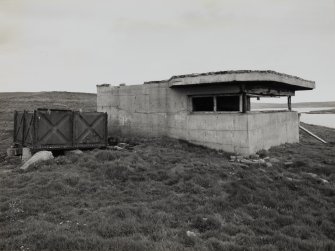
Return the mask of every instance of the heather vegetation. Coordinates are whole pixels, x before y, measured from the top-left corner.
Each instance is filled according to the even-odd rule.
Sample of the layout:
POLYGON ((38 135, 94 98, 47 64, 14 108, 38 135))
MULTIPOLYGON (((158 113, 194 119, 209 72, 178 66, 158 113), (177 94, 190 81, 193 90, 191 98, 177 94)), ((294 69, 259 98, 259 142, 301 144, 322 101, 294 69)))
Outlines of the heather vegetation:
POLYGON ((79 154, 61 154, 55 158, 38 164, 26 171, 19 171, 20 159, 16 157, 8 158, 2 157, 0 165, 0 250, 211 250, 335 250, 335 130, 327 128, 303 125, 325 139, 330 143, 325 145, 302 133, 300 143, 280 146, 260 152, 261 158, 270 157, 271 167, 261 163, 245 164, 230 161, 230 154, 192 145, 182 141, 166 139, 119 138, 113 142, 125 142, 130 146, 122 150, 96 149, 79 154))

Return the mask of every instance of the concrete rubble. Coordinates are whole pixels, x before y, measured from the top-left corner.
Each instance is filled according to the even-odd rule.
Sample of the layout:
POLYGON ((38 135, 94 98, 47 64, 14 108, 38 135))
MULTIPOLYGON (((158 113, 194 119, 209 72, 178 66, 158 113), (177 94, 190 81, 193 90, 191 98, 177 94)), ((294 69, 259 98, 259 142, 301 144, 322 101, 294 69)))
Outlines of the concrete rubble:
POLYGON ((315 179, 316 180, 321 181, 323 183, 329 183, 329 181, 324 179, 320 177, 316 174, 312 173, 304 173, 309 176, 310 176, 310 177, 315 179))
MULTIPOLYGON (((248 157, 242 156, 243 155, 230 156, 230 162, 236 162, 241 164, 239 165, 246 167, 249 165, 253 165, 258 164, 256 165, 261 165, 265 166, 269 168, 273 166, 273 163, 278 163, 281 161, 276 158, 272 158, 268 157, 261 158, 260 155, 256 154, 253 154, 248 157)), ((293 162, 285 162, 285 164, 286 166, 293 165, 293 162)))
POLYGON ((191 231, 186 231, 186 235, 189 237, 196 237, 197 235, 195 232, 191 231))
POLYGON ((276 158, 270 158, 269 161, 273 163, 279 163, 280 161, 276 158))
POLYGON ((15 147, 11 146, 13 147, 7 148, 7 156, 10 157, 17 156, 21 154, 22 154, 22 149, 15 147))
POLYGON ((76 149, 74 150, 67 151, 66 150, 65 155, 69 155, 74 154, 75 155, 79 155, 83 154, 83 151, 78 149, 76 149))
POLYGON ((287 168, 288 167, 293 165, 293 162, 291 161, 286 161, 288 162, 284 162, 284 164, 287 168))
POLYGON ((107 146, 107 149, 111 150, 124 151, 128 150, 132 150, 133 146, 129 145, 131 144, 123 143, 118 143, 117 145, 113 146, 107 146))
MULTIPOLYGON (((281 162, 279 159, 275 158, 266 157, 264 158, 260 158, 256 159, 254 155, 248 157, 238 156, 230 156, 230 162, 234 162, 238 163, 239 166, 243 168, 247 168, 251 165, 259 165, 264 166, 269 168, 273 167, 273 164, 281 163, 286 167, 290 167, 294 165, 294 161, 289 161, 281 162)), ((302 172, 302 173, 305 177, 309 177, 315 180, 324 184, 328 184, 330 182, 327 180, 322 178, 316 174, 314 173, 302 172)), ((283 174, 282 177, 289 181, 294 182, 302 182, 301 177, 297 176, 287 177, 283 174)), ((263 173, 267 171, 261 168, 260 169, 263 173)))

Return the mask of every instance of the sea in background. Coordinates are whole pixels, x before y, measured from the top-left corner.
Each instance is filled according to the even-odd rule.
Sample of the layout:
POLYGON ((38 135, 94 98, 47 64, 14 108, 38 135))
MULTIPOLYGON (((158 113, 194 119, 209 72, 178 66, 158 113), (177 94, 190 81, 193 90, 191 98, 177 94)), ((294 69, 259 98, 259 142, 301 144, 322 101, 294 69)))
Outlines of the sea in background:
MULTIPOLYGON (((335 113, 333 114, 320 113, 316 114, 310 114, 307 112, 315 111, 328 110, 335 109, 335 107, 310 107, 306 108, 292 108, 292 110, 296 111, 301 114, 300 117, 300 121, 304 122, 304 123, 323 126, 333 128, 335 128, 335 113)), ((261 109, 252 109, 255 110, 283 110, 283 108, 263 108, 261 109)))
POLYGON ((327 113, 321 114, 323 113, 317 114, 312 114, 306 113, 311 111, 326 110, 335 109, 335 107, 328 107, 330 108, 323 107, 319 107, 317 108, 298 108, 292 109, 297 111, 301 114, 300 118, 300 122, 301 121, 308 124, 318 125, 333 128, 335 128, 335 114, 325 114, 327 113))

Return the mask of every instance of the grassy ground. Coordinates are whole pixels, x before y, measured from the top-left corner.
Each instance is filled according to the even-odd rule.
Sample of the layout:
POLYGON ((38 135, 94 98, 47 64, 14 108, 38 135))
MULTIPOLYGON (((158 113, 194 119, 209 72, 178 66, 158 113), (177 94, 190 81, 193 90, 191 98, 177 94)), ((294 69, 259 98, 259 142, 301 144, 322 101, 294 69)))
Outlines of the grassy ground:
POLYGON ((267 250, 335 250, 335 130, 321 127, 305 125, 309 129, 329 142, 326 146, 303 133, 299 144, 283 145, 262 153, 272 158, 273 167, 267 167, 260 164, 246 165, 230 162, 226 153, 195 146, 180 141, 168 139, 122 139, 132 145, 133 149, 122 151, 100 150, 87 151, 82 155, 60 156, 52 160, 39 164, 27 172, 18 171, 20 160, 16 158, 3 159, 0 175, 0 250, 267 250))

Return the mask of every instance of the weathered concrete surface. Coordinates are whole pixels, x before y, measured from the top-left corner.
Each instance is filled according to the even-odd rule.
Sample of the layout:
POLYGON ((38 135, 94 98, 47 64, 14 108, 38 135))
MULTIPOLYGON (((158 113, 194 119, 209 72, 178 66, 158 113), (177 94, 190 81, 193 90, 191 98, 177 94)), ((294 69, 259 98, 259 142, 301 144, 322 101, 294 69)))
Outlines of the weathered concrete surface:
POLYGON ((7 156, 10 157, 17 156, 22 154, 22 150, 21 148, 13 147, 9 147, 11 148, 7 148, 7 156))
POLYGON ((299 142, 298 117, 297 112, 285 112, 250 113, 246 114, 240 113, 214 114, 207 113, 199 114, 194 114, 187 116, 185 121, 179 123, 179 127, 170 126, 169 137, 184 139, 190 142, 216 149, 220 149, 231 152, 247 155, 253 154, 262 149, 268 149, 273 146, 279 145, 285 143, 294 143, 299 142))
POLYGON ((32 157, 32 154, 31 149, 27 147, 23 147, 22 150, 22 154, 21 159, 23 163, 24 163, 32 157))
MULTIPOLYGON (((310 90, 315 88, 315 82, 303 79, 298 77, 272 71, 259 71, 241 70, 239 71, 227 71, 213 72, 197 74, 190 74, 186 75, 174 76, 164 82, 168 82, 171 87, 194 85, 213 83, 229 83, 233 84, 237 82, 243 82, 246 84, 254 82, 275 82, 283 84, 287 84, 296 90, 310 90)), ((152 82, 147 82, 148 84, 158 82, 157 80, 152 82)))
POLYGON ((98 110, 103 111, 108 113, 109 134, 124 134, 131 135, 133 134, 145 136, 156 136, 167 135, 167 120, 168 116, 167 109, 167 90, 166 86, 162 85, 155 85, 124 86, 114 87, 98 87, 98 110))
MULTIPOLYGON (((97 106, 98 112, 108 112, 109 135, 136 135, 149 137, 164 136, 186 140, 193 143, 213 148, 246 155, 252 154, 261 149, 267 149, 273 146, 288 142, 291 143, 299 141, 298 126, 298 116, 296 112, 270 112, 266 113, 254 112, 246 113, 232 112, 212 113, 200 112, 192 113, 189 95, 210 94, 222 94, 222 88, 210 86, 205 88, 197 87, 172 89, 167 81, 145 85, 127 86, 98 86, 97 91, 98 95, 97 106)), ((235 93, 239 91, 232 86, 225 89, 225 93, 235 93)))
POLYGON ((274 146, 286 143, 295 143, 299 142, 299 127, 298 112, 292 112, 284 111, 282 112, 253 113, 248 113, 248 129, 249 149, 250 153, 256 152, 262 149, 266 150, 273 146, 274 146))

